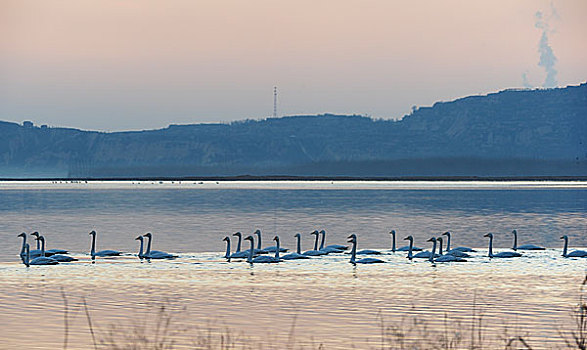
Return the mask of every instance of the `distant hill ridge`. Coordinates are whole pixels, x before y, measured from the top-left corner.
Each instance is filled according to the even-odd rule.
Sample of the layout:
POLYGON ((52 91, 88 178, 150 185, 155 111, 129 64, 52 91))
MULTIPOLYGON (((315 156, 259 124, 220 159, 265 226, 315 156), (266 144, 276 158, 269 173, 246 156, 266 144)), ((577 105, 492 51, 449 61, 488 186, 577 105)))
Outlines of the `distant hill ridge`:
POLYGON ((29 123, 23 125, 0 121, 0 177, 122 177, 252 175, 429 176, 500 176, 587 175, 587 83, 555 89, 523 90, 507 90, 482 96, 472 96, 419 108, 398 121, 378 120, 356 115, 313 115, 238 121, 226 124, 171 125, 165 129, 143 131, 110 133, 61 128, 36 127, 29 123))

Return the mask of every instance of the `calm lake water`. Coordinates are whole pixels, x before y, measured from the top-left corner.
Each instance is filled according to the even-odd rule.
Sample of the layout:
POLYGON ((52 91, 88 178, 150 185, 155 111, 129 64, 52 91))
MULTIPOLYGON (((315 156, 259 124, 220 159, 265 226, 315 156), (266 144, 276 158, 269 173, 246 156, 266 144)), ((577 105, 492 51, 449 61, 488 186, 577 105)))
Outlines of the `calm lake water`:
MULTIPOLYGON (((431 329, 443 327, 446 318, 468 324, 474 309, 483 314, 484 325, 490 337, 503 332, 504 327, 529 337, 534 348, 558 348, 564 345, 558 333, 571 323, 569 314, 579 295, 579 285, 585 276, 587 259, 562 259, 560 235, 568 235, 572 249, 587 248, 587 183, 581 182, 333 182, 103 182, 84 183, 0 182, 0 309, 0 348, 38 349, 63 347, 64 322, 62 290, 69 302, 69 349, 87 349, 93 345, 80 299, 85 298, 100 335, 110 326, 131 327, 134 319, 149 324, 155 322, 157 305, 165 304, 183 326, 217 330, 226 326, 256 341, 287 342, 293 326, 296 347, 324 343, 327 349, 375 348, 380 340, 380 318, 390 325, 407 324, 415 318, 425 321, 431 329), (221 259, 225 249, 223 237, 239 231, 249 235, 256 229, 263 231, 263 246, 269 246, 274 235, 280 235, 282 246, 294 248, 294 233, 302 233, 302 250, 313 248, 312 230, 323 229, 327 231, 327 244, 343 244, 350 233, 358 234, 359 247, 381 250, 386 264, 353 267, 343 254, 262 266, 221 259), (390 253, 390 229, 398 231, 398 245, 404 245, 404 236, 413 235, 418 246, 430 247, 426 240, 450 229, 454 244, 480 248, 467 263, 431 265, 428 261, 408 261, 403 253, 390 253), (65 248, 81 261, 56 266, 24 268, 17 256, 22 242, 17 233, 38 231, 47 238, 47 248, 65 248), (508 250, 512 243, 511 229, 518 229, 519 244, 532 243, 547 247, 547 251, 525 252, 522 258, 488 260, 486 232, 495 233, 494 251, 508 250), (152 231, 154 249, 180 254, 177 260, 144 262, 133 256, 138 250, 137 235, 152 231), (88 255, 90 230, 98 231, 97 249, 117 249, 129 254, 118 258, 99 259, 91 265, 88 255)), ((176 335, 179 345, 189 345, 193 331, 176 335)))

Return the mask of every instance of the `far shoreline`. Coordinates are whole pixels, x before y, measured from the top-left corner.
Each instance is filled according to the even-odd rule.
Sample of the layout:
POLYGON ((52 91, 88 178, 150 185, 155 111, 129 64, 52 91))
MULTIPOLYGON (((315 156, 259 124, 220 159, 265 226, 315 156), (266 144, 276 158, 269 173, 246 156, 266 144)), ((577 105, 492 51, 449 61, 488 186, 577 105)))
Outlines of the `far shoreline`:
POLYGON ((228 182, 233 181, 342 181, 396 182, 394 181, 427 182, 455 182, 468 181, 503 182, 503 181, 518 182, 534 181, 538 182, 543 181, 587 181, 587 176, 303 176, 281 175, 262 176, 250 175, 239 175, 237 176, 189 176, 167 177, 42 177, 26 178, 12 177, 0 178, 0 182, 36 182, 40 181, 67 182, 100 181, 98 182, 121 181, 224 181, 228 182))

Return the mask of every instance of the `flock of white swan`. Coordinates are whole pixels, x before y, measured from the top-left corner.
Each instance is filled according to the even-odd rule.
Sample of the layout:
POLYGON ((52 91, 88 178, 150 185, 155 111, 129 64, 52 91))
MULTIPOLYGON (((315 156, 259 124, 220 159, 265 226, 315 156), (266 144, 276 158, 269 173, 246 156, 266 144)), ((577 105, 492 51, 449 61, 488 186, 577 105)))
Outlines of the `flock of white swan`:
MULTIPOLYGON (((246 250, 241 250, 243 236, 239 231, 232 235, 238 238, 235 251, 231 252, 231 241, 229 236, 223 237, 226 244, 226 251, 224 258, 229 262, 234 259, 242 260, 251 264, 260 263, 277 263, 289 260, 300 259, 308 259, 319 256, 341 253, 350 254, 350 264, 363 264, 384 263, 385 261, 372 257, 357 259, 357 255, 381 255, 382 251, 372 250, 363 250, 357 251, 357 237, 354 233, 347 237, 352 246, 350 252, 345 252, 350 248, 346 245, 331 245, 325 246, 326 234, 324 230, 310 232, 315 236, 313 249, 302 252, 301 245, 301 233, 294 234, 297 241, 295 252, 285 254, 289 250, 280 246, 279 236, 274 236, 275 245, 263 248, 261 242, 261 231, 257 230, 252 234, 243 239, 250 242, 250 248, 246 250), (254 236, 257 236, 256 249, 254 236)), ((459 246, 451 249, 451 232, 446 232, 438 237, 432 237, 426 241, 432 243, 432 251, 425 251, 421 248, 414 246, 414 239, 411 235, 404 238, 410 244, 396 249, 396 233, 394 229, 390 233, 392 241, 391 252, 407 252, 407 259, 428 259, 431 263, 458 262, 465 262, 472 257, 469 253, 476 252, 473 248, 459 246), (446 248, 443 252, 443 237, 446 237, 446 248)), ((45 237, 34 231, 31 236, 35 237, 37 247, 32 251, 27 241, 27 233, 22 233, 17 236, 23 238, 20 257, 26 266, 35 265, 55 265, 60 263, 76 261, 77 259, 68 255, 68 251, 61 249, 45 250, 45 237)), ((518 238, 517 231, 513 229, 512 233, 514 239, 511 251, 493 252, 493 233, 483 235, 489 239, 488 258, 512 258, 521 257, 520 250, 546 250, 543 247, 531 244, 517 245, 518 238)), ((141 259, 173 259, 179 256, 161 251, 151 250, 152 234, 148 233, 135 238, 141 242, 137 256, 141 259), (147 238, 146 249, 144 245, 144 239, 147 238)), ((90 253, 92 261, 99 257, 106 257, 121 256, 123 252, 115 250, 96 250, 96 231, 89 232, 91 239, 91 248, 90 253)), ((587 251, 580 250, 568 251, 569 236, 560 237, 564 242, 562 256, 566 258, 587 258, 587 251)))

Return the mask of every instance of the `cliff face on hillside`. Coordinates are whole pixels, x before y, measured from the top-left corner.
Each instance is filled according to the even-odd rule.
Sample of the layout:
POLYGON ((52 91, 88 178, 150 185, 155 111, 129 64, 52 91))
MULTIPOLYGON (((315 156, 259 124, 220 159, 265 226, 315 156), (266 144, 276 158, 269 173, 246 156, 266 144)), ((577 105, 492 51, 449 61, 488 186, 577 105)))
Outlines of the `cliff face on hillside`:
POLYGON ((165 129, 136 132, 103 133, 71 129, 39 127, 0 122, 0 177, 15 177, 72 176, 76 177, 237 175, 242 174, 267 175, 350 175, 373 176, 428 175, 587 175, 587 83, 579 86, 545 90, 508 90, 483 96, 472 96, 449 102, 439 102, 430 107, 419 108, 399 121, 375 120, 360 116, 319 115, 249 120, 223 124, 173 125, 165 129))

